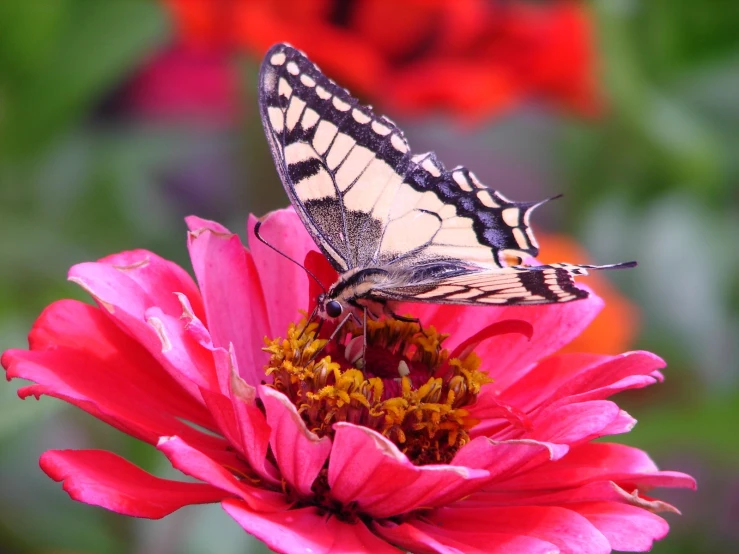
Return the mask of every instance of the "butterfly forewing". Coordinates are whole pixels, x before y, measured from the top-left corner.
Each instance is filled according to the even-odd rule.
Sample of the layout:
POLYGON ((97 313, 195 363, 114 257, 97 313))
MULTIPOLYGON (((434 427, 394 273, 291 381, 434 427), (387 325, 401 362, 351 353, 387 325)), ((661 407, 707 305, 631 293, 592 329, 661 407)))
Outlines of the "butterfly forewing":
POLYGON ((267 54, 260 70, 260 109, 264 128, 284 187, 299 216, 328 260, 342 274, 367 268, 392 277, 365 289, 361 296, 375 299, 468 304, 534 304, 570 301, 587 296, 587 292, 575 287, 572 277, 586 267, 561 264, 533 268, 517 266, 527 257, 538 255, 538 247, 528 222, 531 213, 540 203, 516 203, 480 183, 473 173, 461 166, 448 171, 433 153, 413 154, 401 130, 388 118, 377 115, 324 75, 304 54, 286 44, 275 45, 267 54))
POLYGON ((433 153, 413 155, 403 134, 393 122, 362 105, 345 90, 326 77, 300 52, 286 45, 277 45, 267 54, 260 75, 260 104, 264 126, 286 190, 307 228, 337 270, 374 265, 397 264, 462 257, 470 262, 501 267, 509 264, 508 259, 538 254, 536 244, 528 226, 528 215, 535 205, 511 202, 497 192, 482 185, 470 171, 461 167, 447 171, 433 153))

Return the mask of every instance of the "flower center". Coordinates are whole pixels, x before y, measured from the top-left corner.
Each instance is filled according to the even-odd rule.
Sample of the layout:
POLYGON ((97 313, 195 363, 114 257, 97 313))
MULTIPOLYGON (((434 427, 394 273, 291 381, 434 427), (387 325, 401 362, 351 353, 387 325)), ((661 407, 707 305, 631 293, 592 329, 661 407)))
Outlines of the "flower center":
POLYGON ((348 422, 368 427, 387 437, 416 465, 450 462, 459 448, 469 441, 468 430, 477 423, 464 408, 473 403, 482 386, 493 381, 484 373, 479 371, 480 359, 474 352, 465 353, 461 358, 452 358, 442 344, 448 335, 439 334, 432 326, 422 331, 417 323, 394 320, 367 321, 367 348, 362 360, 363 335, 361 329, 346 325, 331 342, 317 337, 317 324, 291 324, 285 339, 266 340, 266 350, 271 356, 265 372, 273 377, 272 387, 284 394, 293 402, 309 429, 320 436, 333 436, 333 423, 348 422))

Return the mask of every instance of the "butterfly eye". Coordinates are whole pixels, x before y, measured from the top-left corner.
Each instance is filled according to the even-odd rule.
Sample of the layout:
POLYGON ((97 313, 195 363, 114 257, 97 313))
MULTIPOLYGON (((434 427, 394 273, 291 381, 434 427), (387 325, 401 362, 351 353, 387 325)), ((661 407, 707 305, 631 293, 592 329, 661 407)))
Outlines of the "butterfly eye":
POLYGON ((326 304, 325 309, 328 316, 334 318, 340 316, 343 310, 342 306, 339 302, 335 300, 331 300, 326 304))

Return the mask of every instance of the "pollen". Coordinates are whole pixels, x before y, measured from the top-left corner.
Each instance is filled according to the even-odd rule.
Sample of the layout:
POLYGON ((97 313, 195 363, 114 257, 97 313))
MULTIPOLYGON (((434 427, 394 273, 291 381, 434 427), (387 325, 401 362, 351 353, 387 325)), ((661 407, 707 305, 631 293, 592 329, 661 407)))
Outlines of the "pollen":
POLYGON ((473 351, 460 359, 451 357, 442 345, 448 336, 437 332, 433 327, 422 329, 417 323, 388 319, 367 322, 367 346, 362 363, 358 364, 357 349, 361 352, 364 339, 362 330, 348 325, 330 342, 317 336, 318 324, 303 321, 289 326, 286 338, 265 339, 267 352, 271 355, 265 372, 273 378, 271 386, 284 394, 293 402, 309 429, 320 436, 332 436, 334 423, 347 422, 368 427, 387 437, 417 465, 449 463, 459 449, 470 440, 468 431, 477 423, 465 408, 474 402, 483 385, 493 381, 480 369, 480 359, 473 351))

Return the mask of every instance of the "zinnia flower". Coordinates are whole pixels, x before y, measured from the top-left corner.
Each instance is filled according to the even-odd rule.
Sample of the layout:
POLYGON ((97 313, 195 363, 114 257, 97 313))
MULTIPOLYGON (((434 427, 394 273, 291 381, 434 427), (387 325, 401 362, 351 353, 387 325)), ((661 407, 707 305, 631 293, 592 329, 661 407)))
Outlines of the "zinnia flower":
POLYGON ((164 0, 174 17, 181 39, 203 48, 243 50, 259 58, 276 42, 289 42, 305 51, 329 76, 338 79, 356 93, 397 112, 419 113, 439 108, 472 119, 503 111, 524 100, 545 99, 589 115, 597 111, 600 103, 595 78, 595 54, 586 6, 576 0, 492 2, 485 0, 448 1, 444 0, 398 2, 391 0, 358 0, 354 2, 310 0, 289 3, 269 0, 164 0))
MULTIPOLYGON (((644 351, 619 355, 553 354, 580 334, 603 305, 597 297, 562 305, 479 309, 429 305, 410 306, 425 327, 393 320, 371 324, 363 371, 353 367, 358 347, 349 329, 328 343, 298 319, 314 299, 306 273, 250 236, 251 250, 243 247, 238 237, 216 223, 189 217, 189 248, 197 283, 182 268, 147 251, 126 252, 71 268, 70 279, 92 294, 98 307, 71 300, 56 301, 41 314, 29 335, 30 350, 9 350, 1 359, 9 377, 34 381, 19 392, 21 397, 49 395, 71 403, 124 432, 156 446, 178 470, 198 482, 169 480, 150 475, 113 453, 96 450, 52 450, 41 455, 41 468, 75 499, 132 516, 160 518, 188 504, 218 502, 246 530, 278 552, 499 552, 503 553, 645 551, 669 529, 658 513, 676 509, 647 495, 654 487, 694 487, 694 480, 685 474, 658 470, 646 454, 636 448, 592 440, 629 431, 636 422, 606 397, 622 390, 643 387, 661 380, 662 359, 644 351)), ((268 215, 261 231, 281 252, 307 263, 324 278, 332 276, 292 209, 268 215)))

